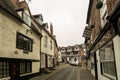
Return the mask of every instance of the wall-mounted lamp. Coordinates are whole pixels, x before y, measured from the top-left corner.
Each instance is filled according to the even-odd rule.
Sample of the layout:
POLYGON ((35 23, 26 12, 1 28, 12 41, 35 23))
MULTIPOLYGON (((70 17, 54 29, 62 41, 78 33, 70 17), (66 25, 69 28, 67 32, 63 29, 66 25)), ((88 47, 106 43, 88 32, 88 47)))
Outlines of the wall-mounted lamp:
POLYGON ((103 6, 103 2, 99 0, 98 2, 97 0, 96 7, 97 9, 101 9, 103 6))
POLYGON ((89 26, 92 30, 93 27, 94 29, 95 23, 90 23, 89 26))
POLYGON ((94 28, 95 24, 93 23, 91 23, 90 26, 92 28, 94 28))

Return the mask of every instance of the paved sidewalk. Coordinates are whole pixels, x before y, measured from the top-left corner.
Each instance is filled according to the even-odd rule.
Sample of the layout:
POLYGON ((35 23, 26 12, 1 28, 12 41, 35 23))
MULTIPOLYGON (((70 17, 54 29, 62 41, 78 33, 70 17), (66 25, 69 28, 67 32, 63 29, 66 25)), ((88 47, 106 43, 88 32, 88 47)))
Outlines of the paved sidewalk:
POLYGON ((82 68, 80 70, 80 80, 95 80, 95 78, 88 69, 82 68))

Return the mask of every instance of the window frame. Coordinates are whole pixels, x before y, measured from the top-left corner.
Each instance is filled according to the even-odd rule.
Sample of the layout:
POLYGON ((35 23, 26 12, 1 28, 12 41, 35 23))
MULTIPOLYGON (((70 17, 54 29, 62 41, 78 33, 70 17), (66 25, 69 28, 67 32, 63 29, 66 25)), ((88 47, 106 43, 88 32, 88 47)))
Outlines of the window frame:
POLYGON ((30 26, 31 26, 31 19, 29 15, 25 13, 24 9, 22 12, 22 18, 25 23, 30 26))
POLYGON ((32 52, 33 50, 33 39, 30 38, 24 35, 19 32, 17 32, 16 39, 16 48, 28 51, 32 52))
MULTIPOLYGON (((112 41, 111 42, 108 42, 108 44, 105 45, 103 48, 100 49, 100 65, 101 65, 101 73, 103 76, 105 76, 111 79, 115 79, 116 80, 117 79, 116 65, 115 65, 116 63, 115 63, 115 53, 114 53, 114 46, 113 46, 113 42, 112 41), (111 55, 112 56, 109 60, 104 58, 106 58, 106 56, 108 56, 107 53, 105 53, 105 49, 107 49, 108 48, 108 46, 112 46, 112 49, 109 49, 112 50, 111 55), (110 67, 110 65, 108 63, 111 62, 113 63, 114 73, 115 75, 112 75, 112 74, 111 75, 109 71, 111 71, 110 69, 112 68, 110 68, 110 69, 108 68, 107 69, 109 69, 109 71, 106 72, 107 63, 109 66, 110 67), (104 48, 104 50, 103 49, 104 48), (110 44, 109 43, 110 43, 110 44), (106 54, 106 55, 105 55, 106 54), (111 59, 112 58, 112 59, 111 59)), ((112 71, 113 74, 113 71, 112 71)), ((110 55, 110 54, 109 54, 110 55)))
POLYGON ((52 41, 50 41, 50 50, 52 50, 52 41))
POLYGON ((7 61, 0 61, 0 78, 9 77, 10 76, 9 71, 10 66, 9 68, 9 62, 7 61))
POLYGON ((46 35, 44 38, 44 47, 46 47, 47 49, 48 43, 48 37, 46 35))
POLYGON ((28 62, 20 62, 20 74, 24 74, 32 72, 32 62, 30 61, 26 61, 28 62), (28 66, 28 64, 29 64, 29 65, 28 66))

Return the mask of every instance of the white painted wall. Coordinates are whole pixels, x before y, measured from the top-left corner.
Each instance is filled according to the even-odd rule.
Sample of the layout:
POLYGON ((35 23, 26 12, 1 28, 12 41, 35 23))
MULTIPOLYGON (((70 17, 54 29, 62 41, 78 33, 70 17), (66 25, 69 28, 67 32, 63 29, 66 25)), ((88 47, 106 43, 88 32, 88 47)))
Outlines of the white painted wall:
POLYGON ((40 67, 38 66, 40 66, 40 62, 32 62, 32 73, 40 72, 39 71, 40 67))
POLYGON ((97 65, 98 76, 98 80, 100 80, 101 75, 101 71, 100 62, 99 50, 97 50, 96 53, 97 65))
MULTIPOLYGON (((22 23, 9 14, 8 14, 5 12, 1 10, 0 15, 0 57, 14 58, 23 59, 38 60, 40 60, 40 40, 38 36, 35 32, 32 31, 32 35, 29 31, 26 35, 26 30, 31 28, 28 27, 28 26, 22 23), (33 47, 33 51, 28 53, 28 54, 23 53, 23 50, 19 49, 16 48, 16 32, 18 31, 23 34, 33 39, 34 42, 33 47), (15 54, 16 51, 19 54, 15 54)), ((39 62, 33 62, 32 65, 33 66, 32 71, 33 73, 38 72, 39 72, 40 64, 39 62)))
POLYGON ((97 59, 97 64, 98 76, 98 80, 110 80, 110 79, 102 75, 101 72, 100 61, 99 50, 97 50, 96 53, 97 57, 96 55, 97 59))
MULTIPOLYGON (((101 27, 103 28, 106 22, 106 18, 108 14, 105 15, 105 14, 107 11, 107 5, 102 5, 104 6, 100 9, 100 13, 101 23, 101 27)), ((100 0, 103 1, 103 4, 106 4, 106 0, 100 0)))
POLYGON ((120 80, 120 37, 118 36, 116 36, 113 40, 114 45, 115 57, 116 64, 117 72, 118 80, 120 80))
POLYGON ((42 30, 42 34, 43 36, 41 40, 42 40, 41 45, 42 43, 41 48, 41 52, 46 53, 46 54, 54 56, 54 41, 48 34, 45 30, 42 30), (44 42, 45 44, 44 39, 46 35, 48 39, 48 43, 47 47, 44 46, 44 42), (52 41, 52 51, 50 48, 50 41, 52 41))
POLYGON ((40 53, 39 55, 40 51, 40 46, 39 48, 40 44, 40 41, 38 36, 32 31, 32 35, 29 31, 26 35, 26 31, 29 27, 26 25, 22 24, 10 15, 5 13, 0 13, 0 21, 1 19, 0 24, 0 43, 1 41, 0 50, 1 54, 0 55, 2 57, 12 58, 16 58, 27 59, 40 60, 40 53), (18 31, 23 34, 33 39, 34 41, 33 47, 33 51, 31 52, 28 53, 30 54, 25 54, 24 55, 23 50, 19 49, 16 48, 16 32, 18 31), (14 54, 16 52, 19 54, 14 54))
POLYGON ((41 54, 41 68, 45 68, 45 54, 41 54))
POLYGON ((53 60, 52 56, 48 56, 48 67, 53 67, 53 60))
POLYGON ((61 62, 62 60, 61 52, 59 50, 58 55, 58 62, 61 62))

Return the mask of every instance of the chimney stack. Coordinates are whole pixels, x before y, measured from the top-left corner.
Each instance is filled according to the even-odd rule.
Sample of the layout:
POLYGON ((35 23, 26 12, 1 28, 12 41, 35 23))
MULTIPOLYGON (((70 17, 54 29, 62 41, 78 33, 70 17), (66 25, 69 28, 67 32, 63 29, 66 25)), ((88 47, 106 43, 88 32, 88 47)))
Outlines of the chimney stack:
POLYGON ((51 22, 50 24, 50 32, 52 36, 53 34, 53 26, 51 22))
POLYGON ((12 0, 13 3, 19 8, 27 8, 28 6, 27 2, 25 1, 27 0, 12 0))
POLYGON ((19 4, 19 0, 12 0, 14 4, 17 4, 15 5, 19 4))

